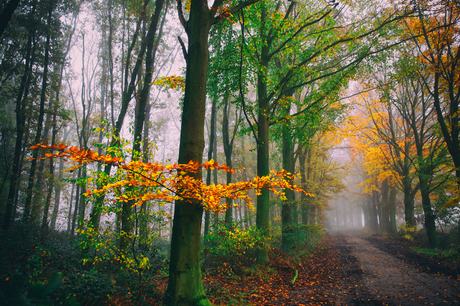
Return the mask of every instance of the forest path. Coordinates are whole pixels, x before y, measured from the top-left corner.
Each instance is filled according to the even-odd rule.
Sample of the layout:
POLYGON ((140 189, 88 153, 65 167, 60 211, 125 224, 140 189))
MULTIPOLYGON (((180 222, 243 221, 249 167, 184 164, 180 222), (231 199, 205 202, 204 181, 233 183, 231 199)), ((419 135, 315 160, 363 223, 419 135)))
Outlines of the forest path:
POLYGON ((270 263, 271 273, 264 273, 259 276, 246 277, 234 275, 225 276, 221 273, 205 274, 204 281, 210 298, 214 305, 297 305, 301 306, 332 305, 357 305, 361 306, 386 305, 394 306, 399 305, 460 305, 460 282, 457 271, 427 256, 415 253, 404 244, 381 236, 367 235, 358 230, 339 229, 330 231, 317 248, 300 262, 290 259, 283 253, 273 250, 270 263), (299 274, 292 285, 295 269, 299 274))
POLYGON ((330 238, 333 242, 333 246, 339 251, 346 260, 346 264, 342 267, 349 281, 339 286, 339 299, 330 302, 339 305, 460 305, 460 287, 456 273, 447 267, 427 257, 413 253, 407 247, 384 238, 376 236, 366 236, 357 231, 345 230, 330 231, 330 238))

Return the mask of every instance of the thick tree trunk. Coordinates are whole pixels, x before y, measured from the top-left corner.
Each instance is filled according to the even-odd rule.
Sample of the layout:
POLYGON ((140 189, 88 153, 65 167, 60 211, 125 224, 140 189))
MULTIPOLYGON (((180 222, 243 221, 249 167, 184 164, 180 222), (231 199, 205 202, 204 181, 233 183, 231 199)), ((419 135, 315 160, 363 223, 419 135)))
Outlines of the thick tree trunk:
POLYGON ((408 226, 414 227, 416 224, 414 213, 414 209, 415 205, 414 200, 414 194, 412 188, 412 183, 411 185, 409 174, 407 174, 402 180, 403 185, 404 201, 405 216, 405 220, 408 226))
MULTIPOLYGON (((204 128, 208 58, 208 36, 213 20, 212 15, 205 0, 192 0, 189 19, 186 24, 188 39, 186 82, 181 127, 179 158, 178 162, 183 164, 193 161, 202 163, 204 144, 204 128)), ((168 286, 164 302, 169 305, 211 305, 206 296, 202 281, 200 263, 200 248, 202 217, 203 209, 202 203, 193 203, 184 200, 176 202, 175 206, 171 245, 171 253, 168 286)), ((201 179, 202 173, 187 173, 197 179, 201 179)))
POLYGON ((420 173, 419 177, 420 181, 420 188, 422 199, 422 205, 424 213, 425 223, 425 229, 426 229, 430 247, 436 247, 436 234, 435 217, 432 209, 431 202, 429 195, 430 194, 428 182, 426 178, 426 174, 420 173))
MULTIPOLYGON (((443 98, 440 97, 441 88, 446 86, 440 85, 440 81, 442 73, 440 66, 438 66, 435 74, 434 75, 432 94, 438 122, 448 150, 454 163, 456 170, 455 170, 457 181, 457 187, 460 191, 460 141, 459 137, 460 133, 459 118, 458 114, 459 108, 459 96, 455 92, 457 87, 452 84, 448 84, 451 86, 447 86, 449 93, 449 98, 448 102, 449 108, 449 112, 447 116, 442 107, 442 102, 443 98)), ((437 66, 444 61, 439 60, 437 66)), ((458 63, 458 60, 452 60, 452 62, 458 63)), ((456 56, 458 59, 458 50, 456 56)), ((453 76, 451 80, 456 79, 453 76)), ((451 74, 454 75, 453 69, 451 74)), ((456 65, 451 66, 455 67, 456 65)))
MULTIPOLYGON (((258 103, 258 117, 257 136, 258 140, 257 147, 257 176, 261 177, 269 175, 269 103, 266 80, 266 76, 261 72, 259 72, 257 83, 258 103)), ((264 235, 268 238, 269 234, 270 195, 268 189, 262 189, 261 194, 257 196, 257 205, 256 224, 258 229, 262 230, 264 235)), ((268 72, 269 56, 269 46, 264 44, 261 48, 260 63, 261 67, 261 71, 268 72)), ((266 34, 264 29, 267 16, 266 8, 262 4, 261 17, 261 22, 260 35, 266 39, 266 34)), ((268 252, 268 247, 259 250, 256 255, 261 263, 266 263, 269 261, 268 252)))

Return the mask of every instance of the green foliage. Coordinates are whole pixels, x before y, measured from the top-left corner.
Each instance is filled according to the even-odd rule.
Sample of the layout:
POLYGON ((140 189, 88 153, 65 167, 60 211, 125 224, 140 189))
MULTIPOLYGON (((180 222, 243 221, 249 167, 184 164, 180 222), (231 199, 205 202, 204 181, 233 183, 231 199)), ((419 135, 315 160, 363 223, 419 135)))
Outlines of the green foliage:
POLYGON ((407 224, 407 222, 405 222, 398 227, 398 232, 401 237, 407 240, 412 241, 414 240, 418 231, 417 226, 413 227, 407 224))
POLYGON ((44 283, 40 282, 40 281, 35 284, 27 284, 28 294, 26 295, 24 288, 24 284, 25 278, 21 274, 17 273, 10 278, 7 279, 4 285, 6 288, 6 295, 2 302, 11 305, 23 306, 34 305, 46 306, 51 305, 48 296, 57 290, 62 284, 62 275, 56 272, 53 272, 48 282, 44 283))
POLYGON ((438 248, 429 248, 415 247, 411 247, 411 249, 419 253, 420 253, 432 256, 449 259, 454 259, 459 257, 459 252, 454 249, 447 249, 449 250, 438 248))
POLYGON ((241 229, 236 223, 229 226, 219 224, 218 226, 214 227, 210 234, 204 237, 204 242, 202 250, 204 261, 207 263, 212 263, 216 265, 221 265, 230 266, 230 269, 248 267, 252 266, 256 261, 256 255, 257 251, 261 250, 268 244, 270 244, 270 239, 266 238, 261 231, 255 227, 251 227, 246 230, 241 229))
MULTIPOLYGON (((316 246, 321 239, 325 232, 321 225, 308 224, 306 225, 295 224, 293 225, 283 232, 283 234, 287 240, 289 245, 291 246, 291 250, 285 250, 288 251, 292 254, 298 259, 303 256, 312 254, 316 246)), ((281 238, 281 234, 277 237, 281 238)))
POLYGON ((82 305, 98 305, 108 301, 118 289, 110 274, 105 271, 102 273, 95 268, 89 269, 80 269, 68 274, 63 285, 55 294, 54 299, 64 304, 69 303, 69 301, 76 300, 82 305))
MULTIPOLYGON (((158 276, 166 271, 168 242, 150 237, 148 243, 140 244, 136 242, 131 250, 138 258, 147 257, 150 268, 138 272, 136 265, 126 268, 126 262, 119 260, 111 261, 102 259, 103 248, 96 251, 92 246, 97 247, 102 241, 95 237, 93 242, 87 243, 88 249, 79 248, 84 239, 80 238, 69 242, 67 234, 51 231, 45 236, 40 236, 40 232, 30 229, 32 234, 26 240, 21 237, 21 232, 12 230, 7 233, 0 233, 0 239, 3 243, 4 248, 0 248, 0 260, 2 264, 0 271, 0 305, 52 305, 94 305, 109 304, 115 299, 126 297, 131 305, 146 305, 145 300, 154 297, 158 300, 159 292, 155 289, 158 276), (98 256, 102 258, 94 260, 98 256)), ((124 256, 133 259, 132 253, 124 256)))

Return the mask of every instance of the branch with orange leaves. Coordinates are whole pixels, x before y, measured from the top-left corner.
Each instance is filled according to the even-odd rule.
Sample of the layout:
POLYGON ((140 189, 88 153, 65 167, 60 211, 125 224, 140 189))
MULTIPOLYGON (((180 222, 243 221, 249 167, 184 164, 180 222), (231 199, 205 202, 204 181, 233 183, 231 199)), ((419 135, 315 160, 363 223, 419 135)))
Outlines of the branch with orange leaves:
POLYGON ((202 205, 205 209, 220 213, 224 212, 227 208, 226 202, 220 200, 224 198, 243 199, 251 208, 252 202, 248 194, 248 190, 255 190, 258 195, 263 189, 267 189, 285 199, 284 188, 304 193, 309 196, 314 196, 292 183, 294 176, 286 171, 272 171, 269 176, 256 177, 252 180, 227 184, 216 184, 208 185, 186 174, 195 173, 203 169, 220 170, 235 173, 235 170, 224 164, 220 165, 212 159, 202 164, 191 161, 187 164, 177 164, 145 163, 137 160, 128 162, 119 157, 114 157, 110 155, 100 155, 96 152, 63 145, 36 144, 32 149, 50 149, 55 153, 47 153, 40 159, 53 158, 63 158, 77 164, 71 168, 76 168, 84 164, 93 163, 111 164, 115 166, 121 171, 122 175, 120 179, 113 183, 107 184, 100 188, 86 191, 86 196, 99 196, 105 193, 118 190, 122 187, 128 187, 123 194, 115 196, 117 200, 123 202, 134 201, 134 205, 140 205, 147 201, 153 200, 169 202, 176 200, 184 200, 202 205))

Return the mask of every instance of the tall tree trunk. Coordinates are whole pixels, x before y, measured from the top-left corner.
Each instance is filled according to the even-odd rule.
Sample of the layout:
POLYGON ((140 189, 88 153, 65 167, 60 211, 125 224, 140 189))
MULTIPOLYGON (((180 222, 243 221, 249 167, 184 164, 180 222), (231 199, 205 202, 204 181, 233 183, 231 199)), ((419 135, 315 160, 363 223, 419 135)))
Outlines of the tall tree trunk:
MULTIPOLYGON (((300 152, 299 158, 299 162, 301 178, 301 186, 303 190, 307 190, 307 176, 306 167, 307 155, 309 155, 309 151, 305 145, 301 145, 303 146, 299 149, 301 153, 300 152)), ((301 216, 302 224, 304 225, 308 224, 308 199, 306 194, 302 193, 301 196, 300 206, 301 208, 301 216)))
POLYGON ((87 197, 84 195, 86 191, 86 185, 87 171, 86 166, 82 166, 84 167, 81 167, 82 173, 81 180, 82 178, 82 183, 80 188, 80 192, 77 196, 81 199, 79 200, 78 213, 78 218, 77 223, 78 221, 78 227, 76 227, 80 230, 83 229, 84 225, 85 215, 86 211, 87 197))
MULTIPOLYGON (((244 221, 245 229, 249 229, 252 224, 252 222, 249 211, 249 207, 245 203, 241 205, 244 205, 244 221)), ((243 167, 247 166, 246 165, 245 144, 245 137, 244 134, 241 138, 242 144, 241 144, 243 155, 242 159, 243 167)), ((244 167, 243 172, 243 177, 246 177, 246 170, 244 167)))
MULTIPOLYGON (((50 226, 53 230, 55 227, 58 213, 59 209, 61 189, 62 171, 64 166, 64 162, 62 157, 59 162, 59 171, 58 178, 55 191, 55 198, 52 216, 51 217, 50 226)), ((63 73, 65 65, 64 63, 61 63, 60 68, 59 80, 57 84, 54 89, 55 97, 55 101, 56 107, 55 111, 56 113, 60 102, 60 92, 62 84, 63 77, 63 73)), ((74 15, 74 25, 70 35, 67 42, 67 48, 65 52, 64 59, 66 59, 71 47, 72 37, 76 27, 76 21, 78 16, 74 15)), ((70 132, 70 129, 64 132, 63 142, 65 142, 70 132)), ((56 122, 54 127, 53 125, 53 129, 56 128, 56 122)))
MULTIPOLYGON (((119 140, 120 134, 128 108, 129 104, 132 99, 135 88, 138 73, 141 67, 147 47, 147 39, 143 39, 135 65, 130 75, 128 74, 132 52, 136 44, 138 36, 140 30, 141 22, 145 19, 145 15, 142 15, 138 20, 131 44, 127 51, 125 66, 125 74, 120 112, 114 127, 114 134, 111 140, 111 145, 115 146, 119 145, 119 140), (129 83, 127 82, 130 77, 129 83)), ((100 217, 105 197, 104 193, 103 195, 97 197, 94 204, 90 217, 90 224, 96 232, 99 230, 100 217)), ((104 175, 109 177, 112 167, 112 163, 104 166, 104 175)), ((145 0, 143 8, 144 13, 149 1, 150 0, 145 0)), ((112 104, 112 113, 114 109, 112 104)), ((98 186, 98 188, 102 188, 102 186, 98 186)), ((113 75, 112 70, 111 75, 113 75)))
MULTIPOLYGON (((284 190, 287 199, 282 204, 282 210, 281 214, 282 222, 282 248, 288 250, 292 247, 295 242, 292 236, 293 212, 294 192, 288 188, 284 190)), ((290 130, 290 120, 286 120, 285 124, 283 124, 282 156, 283 169, 291 174, 293 169, 292 158, 292 140, 290 130)), ((287 113, 289 113, 290 107, 288 107, 287 113)))
POLYGON ((64 162, 62 158, 59 161, 59 168, 57 182, 55 185, 56 186, 55 190, 54 203, 53 210, 50 223, 50 227, 51 229, 55 229, 58 214, 60 205, 61 189, 62 171, 64 168, 64 162))
MULTIPOLYGON (((142 131, 144 126, 146 106, 149 100, 150 86, 151 88, 154 65, 154 62, 158 44, 155 43, 156 32, 160 18, 160 15, 163 9, 164 0, 157 0, 154 13, 151 17, 150 25, 146 39, 147 46, 146 61, 146 74, 145 72, 143 87, 138 102, 138 107, 135 122, 133 148, 133 152, 132 159, 138 159, 137 154, 141 151, 142 131)), ((130 242, 130 238, 133 233, 132 206, 135 204, 133 199, 122 204, 122 222, 121 227, 122 233, 120 243, 120 249, 125 252, 130 242)), ((163 25, 166 17, 164 17, 160 27, 159 38, 161 38, 163 25)))
MULTIPOLYGON (((258 118, 257 135, 257 176, 261 177, 269 175, 269 103, 266 80, 266 76, 259 72, 257 79, 258 118)), ((270 194, 268 189, 263 189, 257 197, 256 225, 263 233, 264 237, 269 237, 270 194)), ((261 71, 268 72, 269 60, 269 45, 262 45, 260 59, 261 71)), ((267 17, 267 11, 265 5, 262 4, 261 17, 261 26, 259 32, 265 42, 267 38, 266 30, 265 32, 265 25, 267 17)), ((258 250, 256 255, 261 263, 266 263, 269 261, 268 252, 268 247, 265 247, 258 250)))
MULTIPOLYGON (((140 213, 139 236, 140 244, 146 245, 148 239, 149 229, 149 209, 148 202, 144 202, 141 207, 140 213)), ((142 148, 143 156, 143 162, 148 164, 149 158, 149 129, 151 105, 149 101, 146 106, 145 113, 145 120, 143 136, 143 150, 142 148)), ((158 229, 160 240, 161 238, 161 230, 160 226, 161 220, 158 223, 158 229)))
MULTIPOLYGON (((17 189, 19 184, 20 176, 22 147, 23 143, 23 139, 26 127, 25 102, 28 95, 32 73, 32 68, 34 61, 35 46, 33 44, 34 31, 31 26, 31 31, 28 38, 25 60, 25 66, 16 100, 15 110, 16 116, 16 139, 13 160, 12 170, 10 178, 9 188, 7 202, 5 212, 3 218, 2 229, 8 230, 13 220, 14 204, 17 197, 17 189)), ((36 2, 34 0, 31 15, 35 14, 36 2)))
MULTIPOLYGON (((43 216, 42 220, 41 229, 42 235, 47 231, 48 227, 48 217, 51 200, 52 193, 54 186, 55 177, 54 176, 54 161, 53 159, 49 159, 49 174, 50 172, 48 183, 48 188, 47 195, 45 201, 45 206, 43 212, 43 216)), ((57 130, 56 126, 57 122, 57 106, 56 106, 53 113, 52 126, 52 136, 51 143, 55 145, 57 130)))
POLYGON ((427 173, 420 173, 419 176, 421 196, 422 196, 422 205, 424 213, 424 221, 430 247, 436 247, 436 231, 435 218, 431 204, 429 182, 428 184, 427 173))
MULTIPOLYGON (((211 25, 217 21, 213 16, 223 1, 215 1, 216 8, 210 9, 206 0, 191 0, 189 20, 185 20, 182 10, 182 1, 177 1, 180 21, 185 28, 188 38, 188 49, 186 55, 186 81, 181 126, 181 131, 178 163, 183 164, 191 161, 202 163, 204 146, 204 127, 206 96, 206 88, 208 61, 208 38, 211 25)), ((211 305, 205 293, 201 275, 200 260, 200 245, 203 207, 201 203, 178 200, 175 205, 171 245, 171 251, 169 275, 169 280, 165 298, 165 305, 211 305)), ((202 172, 184 174, 199 180, 202 180, 202 172)), ((235 13, 239 8, 249 5, 252 1, 238 4, 235 13)))
MULTIPOLYGON (((212 100, 211 113, 211 119, 209 135, 208 160, 210 160, 213 158, 216 139, 216 128, 217 106, 217 97, 216 88, 214 96, 212 100)), ((208 235, 210 226, 210 216, 211 212, 206 210, 205 214, 204 235, 208 235)), ((211 184, 212 170, 207 168, 206 182, 207 186, 211 184)))
MULTIPOLYGON (((224 97, 223 124, 222 122, 223 140, 224 151, 226 158, 226 164, 231 168, 233 167, 232 162, 233 146, 236 133, 237 132, 240 118, 237 114, 231 137, 230 135, 229 127, 230 105, 230 94, 227 90, 224 97)), ((226 199, 227 209, 225 215, 225 223, 229 223, 233 222, 233 203, 232 199, 228 198, 226 199)), ((226 181, 227 185, 232 183, 232 173, 227 171, 226 176, 226 181)))
MULTIPOLYGON (((74 194, 76 184, 74 183, 72 183, 72 187, 70 197, 68 213, 67 228, 67 233, 69 236, 73 235, 71 224, 72 224, 72 206, 74 194)), ((75 173, 74 171, 73 179, 75 179, 75 173)))
MULTIPOLYGON (((30 223, 38 225, 42 215, 44 194, 44 176, 46 176, 45 170, 46 162, 45 160, 39 160, 38 164, 35 187, 35 191, 32 196, 31 211, 31 216, 30 223)), ((43 143, 47 143, 49 140, 49 132, 51 124, 51 114, 52 110, 51 105, 47 111, 46 116, 43 133, 41 140, 43 143)), ((44 152, 40 151, 39 154, 39 158, 43 156, 44 152)))
MULTIPOLYGON (((53 9, 53 5, 51 2, 48 9, 47 26, 47 30, 45 48, 45 53, 43 66, 42 85, 40 100, 39 113, 38 118, 36 135, 34 141, 35 144, 39 143, 42 135, 43 122, 44 118, 44 114, 46 95, 46 91, 48 83, 48 70, 50 47, 50 41, 51 37, 50 28, 52 13, 53 9)), ((39 154, 39 149, 35 149, 33 152, 33 159, 31 163, 29 178, 28 182, 28 186, 24 208, 24 212, 22 221, 24 225, 28 225, 29 221, 30 221, 31 203, 34 187, 35 175, 37 159, 39 154)))
MULTIPOLYGON (((205 0, 192 0, 189 20, 184 24, 188 37, 188 51, 186 59, 186 83, 182 117, 179 156, 179 163, 185 164, 191 161, 202 163, 204 144, 204 128, 207 72, 208 64, 208 36, 213 20, 212 16, 205 0)), ((183 200, 176 201, 174 213, 168 288, 165 296, 166 304, 171 305, 211 305, 205 293, 202 281, 200 263, 200 251, 201 229, 203 208, 201 203, 190 203, 183 200)), ((186 174, 197 179, 201 180, 201 172, 186 174)))
POLYGON ((112 126, 114 126, 116 122, 115 123, 114 108, 115 110, 114 103, 114 76, 113 53, 113 35, 114 27, 112 17, 112 0, 108 0, 108 9, 107 7, 108 13, 109 34, 108 41, 108 57, 109 69, 110 91, 110 96, 111 116, 111 120, 112 126))
MULTIPOLYGON (((73 236, 75 233, 76 225, 78 216, 80 201, 80 185, 76 183, 75 202, 74 210, 73 212, 72 219, 72 223, 70 235, 73 236)), ((83 168, 79 168, 77 176, 77 179, 81 177, 82 169, 83 168)))

